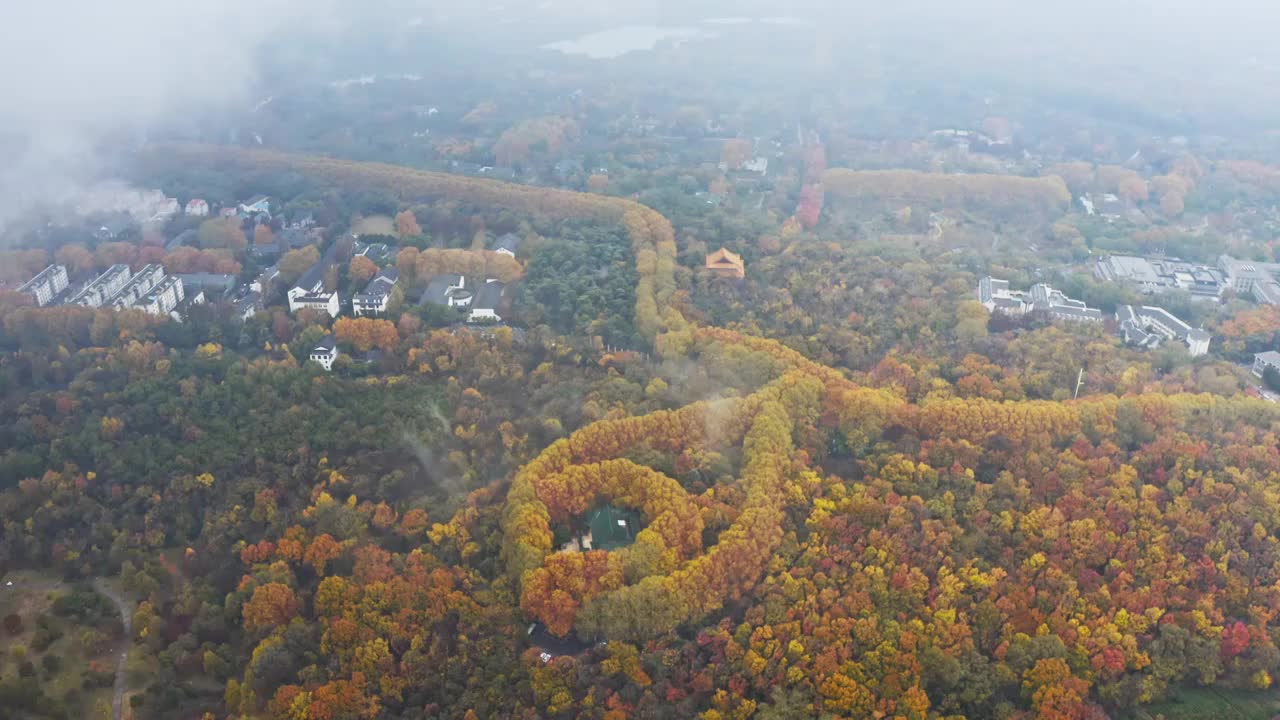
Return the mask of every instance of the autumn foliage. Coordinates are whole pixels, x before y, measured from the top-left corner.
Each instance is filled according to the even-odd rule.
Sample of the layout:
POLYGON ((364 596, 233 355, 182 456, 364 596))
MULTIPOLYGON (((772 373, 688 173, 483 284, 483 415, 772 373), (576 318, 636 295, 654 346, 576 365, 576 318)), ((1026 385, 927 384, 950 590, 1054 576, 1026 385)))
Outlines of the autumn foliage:
POLYGON ((984 207, 1010 209, 1029 208, 1063 210, 1071 201, 1071 194, 1062 179, 1055 176, 1036 178, 1001 175, 928 173, 906 170, 857 171, 844 169, 831 169, 825 173, 823 183, 828 193, 849 200, 867 199, 881 202, 890 200, 933 207, 964 207, 979 205, 984 207))
POLYGON ((398 346, 400 339, 396 325, 389 320, 382 319, 341 317, 333 324, 333 332, 338 342, 349 343, 364 352, 375 348, 388 351, 398 346))

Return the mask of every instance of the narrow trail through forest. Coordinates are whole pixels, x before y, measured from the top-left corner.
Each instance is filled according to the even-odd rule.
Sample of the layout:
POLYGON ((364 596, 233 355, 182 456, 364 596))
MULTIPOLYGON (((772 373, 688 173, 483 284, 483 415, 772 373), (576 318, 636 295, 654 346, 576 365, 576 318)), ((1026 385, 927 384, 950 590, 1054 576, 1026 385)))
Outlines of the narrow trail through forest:
POLYGON ((96 591, 108 598, 115 604, 121 615, 123 630, 123 643, 117 658, 112 705, 112 712, 113 720, 123 720, 123 699, 127 684, 127 670, 128 656, 132 649, 133 638, 132 627, 132 614, 129 610, 127 598, 109 586, 100 578, 95 580, 93 584, 96 591))

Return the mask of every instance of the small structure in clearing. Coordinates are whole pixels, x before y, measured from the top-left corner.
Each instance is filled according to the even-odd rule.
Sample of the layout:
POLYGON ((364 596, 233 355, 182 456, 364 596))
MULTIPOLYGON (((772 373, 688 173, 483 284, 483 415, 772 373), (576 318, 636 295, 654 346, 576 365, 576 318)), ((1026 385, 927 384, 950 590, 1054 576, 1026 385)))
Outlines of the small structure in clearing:
POLYGON ((585 520, 586 527, 585 531, 573 537, 560 548, 561 551, 587 551, 595 549, 610 551, 629 545, 634 542, 636 534, 643 528, 641 517, 636 511, 606 505, 586 513, 585 520))
POLYGON ((591 547, 604 550, 612 550, 629 545, 634 542, 636 534, 642 529, 639 514, 633 511, 607 505, 587 513, 587 520, 591 547))
POLYGON ((741 279, 745 277, 745 264, 740 256, 722 247, 706 257, 705 269, 710 273, 718 277, 741 279))

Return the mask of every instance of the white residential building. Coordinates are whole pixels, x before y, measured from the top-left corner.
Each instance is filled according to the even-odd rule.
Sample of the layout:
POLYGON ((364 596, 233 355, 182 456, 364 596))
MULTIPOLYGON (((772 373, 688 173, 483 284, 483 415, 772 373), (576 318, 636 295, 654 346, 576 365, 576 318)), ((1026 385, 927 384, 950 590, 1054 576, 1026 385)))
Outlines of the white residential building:
POLYGON ((507 233, 497 238, 492 250, 494 252, 506 255, 513 258, 515 257, 524 239, 513 233, 507 233))
POLYGON ((303 309, 312 309, 325 312, 336 318, 340 313, 340 307, 338 293, 324 290, 325 277, 329 270, 334 265, 337 245, 335 243, 318 262, 305 272, 287 293, 287 297, 291 314, 303 309))
POLYGON ((332 334, 325 336, 311 351, 309 355, 310 360, 317 363, 327 371, 331 371, 332 367, 340 352, 337 348, 336 340, 332 334))
POLYGON ((297 312, 304 309, 309 309, 326 312, 332 317, 337 318, 340 314, 340 307, 339 298, 337 292, 312 291, 308 292, 301 288, 295 287, 288 292, 288 299, 290 312, 297 312))
POLYGON ((1186 343, 1191 356, 1198 357, 1207 354, 1211 340, 1210 334, 1202 329, 1196 329, 1160 307, 1124 305, 1117 309, 1116 316, 1125 343, 1146 348, 1158 347, 1163 341, 1176 339, 1186 343))
POLYGON ((1250 295, 1260 303, 1272 305, 1280 304, 1280 263, 1269 263, 1237 260, 1229 255, 1221 255, 1218 266, 1225 276, 1226 280, 1237 293, 1243 295, 1250 295))
POLYGON ((1272 351, 1266 351, 1266 352, 1255 354, 1252 372, 1261 379, 1263 377, 1267 368, 1271 368, 1280 373, 1280 352, 1272 351))
POLYGON ((131 272, 129 266, 124 264, 118 264, 112 266, 82 289, 68 303, 91 307, 99 307, 104 305, 120 291, 131 278, 131 272))
POLYGON ((989 310, 1018 318, 1031 312, 1043 313, 1054 319, 1071 321, 1102 322, 1101 310, 1087 307, 1084 302, 1067 297, 1061 292, 1044 283, 1036 283, 1027 292, 1010 290, 1008 281, 989 277, 980 279, 978 289, 978 300, 989 310))
POLYGON ((131 307, 165 278, 164 268, 158 264, 150 264, 138 270, 109 302, 116 309, 131 307))
POLYGON ((390 298, 399 278, 399 271, 393 267, 383 270, 369 282, 363 291, 354 295, 352 300, 353 314, 358 317, 369 315, 380 315, 386 312, 390 298))
POLYGON ((468 316, 468 322, 501 322, 502 318, 498 313, 499 306, 505 296, 506 284, 496 280, 489 280, 479 290, 468 316))
POLYGON ((763 175, 767 173, 769 165, 769 159, 762 156, 758 156, 743 163, 742 168, 743 170, 763 175))
POLYGON ((465 308, 470 306, 474 298, 474 293, 466 289, 466 279, 463 275, 443 274, 435 276, 431 279, 419 301, 419 305, 434 304, 449 307, 465 308))
POLYGON ((185 207, 185 214, 197 217, 206 217, 209 213, 209 206, 206 200, 196 198, 189 201, 185 207))
POLYGON ((131 306, 154 315, 161 316, 167 315, 174 311, 185 298, 185 293, 182 279, 176 276, 166 276, 145 295, 131 306))
POLYGON ((19 288, 19 292, 30 295, 36 302, 37 306, 44 306, 69 286, 69 280, 66 266, 54 264, 47 267, 19 288))
POLYGON ((253 317, 262 307, 262 296, 260 292, 255 290, 249 289, 247 292, 231 301, 231 304, 233 316, 238 318, 243 321, 246 321, 253 317))
POLYGON ((239 211, 241 215, 250 216, 265 213, 270 214, 270 201, 267 195, 257 195, 239 206, 239 211))

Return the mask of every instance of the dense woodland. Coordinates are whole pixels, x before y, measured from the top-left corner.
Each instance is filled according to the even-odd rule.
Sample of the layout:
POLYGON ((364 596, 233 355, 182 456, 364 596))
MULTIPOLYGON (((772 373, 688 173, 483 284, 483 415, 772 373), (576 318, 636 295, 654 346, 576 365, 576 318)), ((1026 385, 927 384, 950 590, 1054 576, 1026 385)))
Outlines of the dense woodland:
MULTIPOLYGON (((287 153, 181 146, 142 160, 151 177, 252 181, 302 208, 312 202, 336 230, 355 213, 395 214, 403 248, 393 262, 410 281, 468 266, 484 276, 505 262, 461 247, 484 230, 522 233, 513 328, 466 328, 408 305, 380 319, 291 317, 276 308, 242 323, 207 313, 182 323, 102 310, 35 307, 14 292, 0 295, 0 570, 41 569, 70 583, 112 577, 134 603, 132 716, 310 720, 418 718, 1123 718, 1186 687, 1267 690, 1280 667, 1275 614, 1280 608, 1279 409, 1246 393, 1235 361, 1276 342, 1280 314, 1233 300, 1204 319, 1223 339, 1222 358, 1192 360, 1176 345, 1151 354, 1124 348, 1108 329, 993 317, 971 298, 977 278, 992 272, 1028 285, 1036 266, 960 226, 933 236, 927 211, 961 204, 978 214, 1034 216, 1063 257, 1090 239, 1062 214, 1073 183, 1124 182, 1062 171, 1039 179, 832 171, 820 146, 805 151, 784 214, 696 211, 671 196, 649 205, 605 192, 582 193, 287 153), (638 512, 644 525, 620 550, 559 550, 588 512, 609 504, 638 512), (704 252, 723 244, 747 257, 749 277, 733 282, 700 273, 704 252), (305 357, 329 330, 350 355, 381 349, 377 362, 342 361, 327 374, 305 357)), ((0 693, 30 718, 85 717, 84 699, 40 682, 52 673, 5 658, 0 693)), ((569 126, 532 121, 501 135, 502 152, 519 154, 531 134, 572 135, 569 126)), ((98 244, 73 255, 90 269, 130 250, 98 244)), ((1063 279, 1113 305, 1129 298, 1075 275, 1063 279)), ((9 259, 38 269, 50 254, 31 248, 9 259)), ((338 280, 371 273, 352 261, 338 280)), ((1164 194, 1196 191, 1170 179, 1164 194)), ((141 237, 126 261, 144 262, 141 237)))

